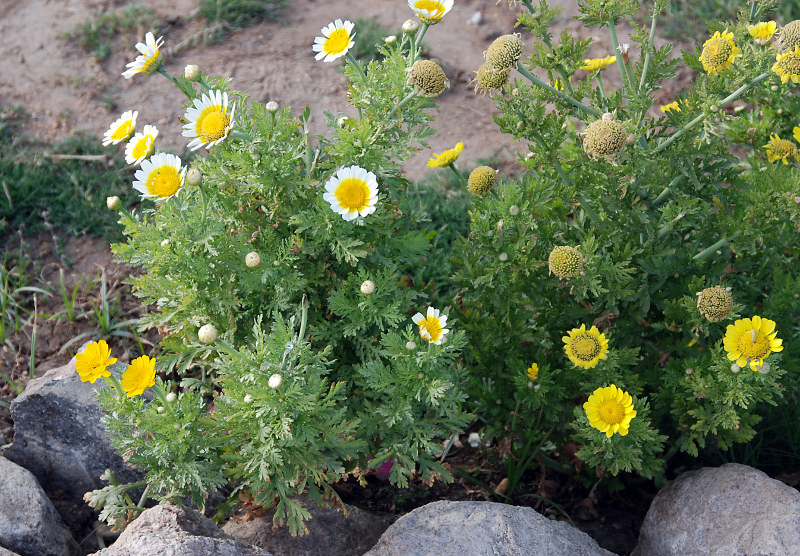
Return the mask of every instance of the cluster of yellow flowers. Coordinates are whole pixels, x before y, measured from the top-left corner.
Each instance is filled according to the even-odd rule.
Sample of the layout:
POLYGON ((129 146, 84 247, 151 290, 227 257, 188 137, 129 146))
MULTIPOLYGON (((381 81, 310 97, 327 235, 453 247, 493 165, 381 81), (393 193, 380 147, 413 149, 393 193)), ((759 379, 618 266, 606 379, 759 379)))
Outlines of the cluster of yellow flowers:
MULTIPOLYGON (((770 135, 770 142, 763 146, 766 150, 767 156, 770 163, 780 161, 787 166, 789 159, 793 159, 798 162, 800 162, 799 150, 797 144, 789 140, 781 139, 777 133, 770 135)), ((800 143, 800 126, 793 127, 793 136, 796 142, 800 143)))
POLYGON ((149 358, 146 354, 134 359, 122 375, 119 383, 107 368, 117 362, 117 358, 112 358, 110 349, 104 340, 88 343, 84 350, 76 355, 76 370, 82 382, 88 382, 93 383, 99 378, 107 377, 111 379, 112 383, 126 393, 129 398, 140 395, 148 388, 155 385, 155 358, 149 358))

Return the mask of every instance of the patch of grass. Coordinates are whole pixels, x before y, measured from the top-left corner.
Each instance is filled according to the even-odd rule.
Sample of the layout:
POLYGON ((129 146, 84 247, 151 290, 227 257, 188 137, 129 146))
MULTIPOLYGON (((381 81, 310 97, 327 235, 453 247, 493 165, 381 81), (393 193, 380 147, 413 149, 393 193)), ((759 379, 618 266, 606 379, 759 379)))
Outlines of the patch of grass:
MULTIPOLYGON (((734 20, 739 12, 748 8, 745 2, 738 0, 672 0, 668 17, 662 18, 659 24, 659 33, 668 38, 675 38, 683 40, 694 40, 698 37, 705 37, 708 33, 707 22, 718 20, 734 20)), ((784 0, 772 16, 780 25, 796 19, 800 18, 800 0, 784 0)), ((706 38, 700 38, 699 44, 703 43, 706 38)))
POLYGON ((163 26, 155 12, 144 6, 135 5, 122 10, 103 13, 79 25, 72 30, 64 33, 63 38, 68 41, 77 41, 98 60, 106 59, 112 52, 112 43, 122 34, 127 34, 137 30, 139 35, 143 36, 145 31, 149 30, 157 33, 163 26))
POLYGON ((198 15, 205 18, 211 22, 225 23, 232 28, 242 28, 261 20, 276 20, 288 4, 288 0, 201 0, 198 10, 198 15))
POLYGON ((133 171, 125 166, 124 159, 111 150, 104 150, 99 140, 83 135, 75 135, 53 146, 46 146, 29 141, 21 134, 20 127, 25 115, 19 111, 0 112, 0 243, 5 242, 10 235, 22 229, 30 235, 44 229, 58 229, 72 235, 89 233, 113 240, 121 239, 117 213, 106 208, 106 196, 120 196, 124 208, 136 203, 138 199, 130 185, 133 171))

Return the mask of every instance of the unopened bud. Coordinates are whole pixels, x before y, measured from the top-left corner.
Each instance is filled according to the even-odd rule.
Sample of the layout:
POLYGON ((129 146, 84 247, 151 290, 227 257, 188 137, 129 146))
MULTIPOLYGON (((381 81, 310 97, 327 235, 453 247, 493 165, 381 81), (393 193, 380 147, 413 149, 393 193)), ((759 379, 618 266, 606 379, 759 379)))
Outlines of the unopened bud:
POLYGON ((504 252, 503 252, 499 254, 498 259, 502 262, 504 262, 508 260, 508 254, 504 252))
POLYGON ((390 45, 394 44, 397 40, 397 37, 394 35, 389 35, 391 36, 387 36, 384 40, 385 44, 390 45))
POLYGON ((245 395, 244 400, 245 403, 251 403, 253 398, 252 397, 250 394, 246 394, 248 395, 245 395))
POLYGON ((201 73, 198 65, 190 64, 185 66, 184 72, 184 76, 187 80, 192 81, 198 81, 201 73))
POLYGON ((268 382, 268 386, 273 389, 276 389, 280 387, 283 381, 283 377, 279 374, 274 374, 269 378, 268 382))
POLYGON ((170 392, 168 393, 167 393, 165 398, 167 402, 172 403, 176 401, 177 397, 177 396, 174 392, 170 392))
POLYGON ((735 362, 731 367, 731 371, 734 373, 738 373, 741 369, 735 362))
POLYGON ((169 244, 169 239, 163 239, 160 245, 163 247, 167 247, 169 244))
POLYGON ((187 171, 186 178, 186 182, 192 185, 196 185, 200 183, 202 178, 202 175, 199 169, 192 167, 187 171))
POLYGON ((112 210, 116 210, 120 207, 121 203, 120 198, 117 196, 109 196, 106 201, 108 209, 112 210))
POLYGON ((415 21, 409 19, 403 23, 402 27, 402 31, 407 34, 415 34, 419 28, 419 24, 415 21))
POLYGON ((509 214, 513 216, 515 216, 519 214, 519 208, 517 205, 513 205, 509 207, 509 214))
POLYGON ((246 267, 253 268, 258 267, 261 262, 261 258, 258 252, 253 251, 247 254, 245 258, 246 267))
POLYGON ((165 408, 162 406, 158 406, 157 409, 157 411, 159 414, 164 412, 165 408))
POLYGON ((416 349, 417 346, 415 342, 411 341, 410 341, 406 343, 406 347, 408 350, 412 350, 416 349))
POLYGON ((370 280, 366 280, 361 284, 360 289, 361 293, 365 295, 372 295, 375 291, 376 287, 374 282, 370 280))
POLYGON ((273 114, 277 112, 279 110, 279 106, 277 102, 275 101, 270 101, 266 103, 265 107, 267 111, 273 114))
POLYGON ((217 330, 213 324, 206 324, 201 327, 198 332, 198 337, 201 342, 205 344, 211 344, 216 340, 218 335, 217 330))
POLYGON ((714 113, 715 113, 719 111, 719 107, 716 105, 711 105, 710 107, 710 111, 714 113))

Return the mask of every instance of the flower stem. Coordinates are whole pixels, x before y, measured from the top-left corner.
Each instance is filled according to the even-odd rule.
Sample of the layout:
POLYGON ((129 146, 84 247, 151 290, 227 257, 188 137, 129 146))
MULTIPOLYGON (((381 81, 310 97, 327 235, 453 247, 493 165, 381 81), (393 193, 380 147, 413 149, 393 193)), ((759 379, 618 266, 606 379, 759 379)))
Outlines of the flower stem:
POLYGON ((355 58, 349 51, 345 53, 346 58, 353 66, 356 70, 360 77, 365 86, 367 82, 367 78, 359 61, 355 59, 355 58))
POLYGON ((517 63, 517 69, 520 73, 534 84, 544 88, 552 93, 583 111, 594 116, 601 116, 600 112, 586 105, 572 97, 540 80, 528 71, 521 63, 517 63))
MULTIPOLYGON (((664 150, 706 117, 706 113, 702 113, 696 117, 667 139, 651 151, 655 154, 664 150)), ((750 82, 742 86, 727 97, 720 101, 719 106, 722 107, 737 99, 750 89, 765 80, 770 76, 770 72, 765 72, 755 78, 750 82)))
POLYGON ((464 178, 460 171, 456 168, 453 162, 451 162, 448 166, 458 177, 460 183, 463 183, 464 178))
POLYGON ((418 32, 414 42, 414 46, 412 62, 416 62, 418 55, 421 55, 422 49, 422 40, 426 33, 428 28, 430 25, 424 22, 418 32))
POLYGON ((598 85, 603 101, 604 110, 608 111, 607 110, 607 97, 603 84, 600 73, 599 71, 596 76, 596 78, 598 85))
POLYGON ((171 74, 162 67, 159 67, 157 72, 163 75, 167 78, 187 96, 191 101, 194 97, 193 93, 194 89, 193 88, 191 93, 182 87, 181 83, 176 80, 171 74))
POLYGON ((648 41, 642 68, 642 72, 639 84, 639 91, 641 92, 644 86, 649 68, 651 53, 654 47, 653 43, 655 32, 658 13, 655 4, 653 10, 648 41))
POLYGON ((532 5, 530 0, 522 0, 523 3, 526 7, 531 13, 535 13, 535 11, 532 5))
POLYGON ((614 48, 615 55, 619 55, 619 59, 618 66, 624 87, 633 89, 632 80, 628 73, 627 67, 619 47, 618 39, 614 22, 610 21, 607 25, 613 48, 614 48))
POLYGON ((728 244, 729 240, 724 237, 709 247, 705 249, 699 253, 693 256, 693 260, 699 260, 701 261, 706 259, 710 256, 716 251, 727 244, 728 244))
POLYGON ((395 113, 403 107, 418 95, 415 91, 412 91, 397 104, 387 116, 387 119, 395 115, 395 113))

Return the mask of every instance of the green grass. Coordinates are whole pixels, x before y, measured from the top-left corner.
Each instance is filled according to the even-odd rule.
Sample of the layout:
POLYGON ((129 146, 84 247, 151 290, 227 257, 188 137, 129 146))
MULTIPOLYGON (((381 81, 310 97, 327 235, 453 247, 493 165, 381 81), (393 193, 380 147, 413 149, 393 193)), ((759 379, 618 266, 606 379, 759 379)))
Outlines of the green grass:
POLYGON ((55 229, 71 235, 91 234, 118 241, 121 237, 117 213, 106 208, 106 197, 115 195, 121 198, 123 208, 139 201, 131 186, 133 171, 126 167, 122 156, 114 149, 104 149, 99 139, 81 135, 75 135, 53 146, 42 145, 26 139, 20 129, 25 115, 18 111, 0 112, 0 243, 5 243, 9 237, 19 231, 29 235, 45 229, 55 229), (52 154, 91 157, 87 160, 64 158, 53 158, 52 154))
MULTIPOLYGON (((658 33, 667 38, 675 38, 687 41, 699 40, 699 44, 703 44, 704 38, 697 39, 708 34, 707 21, 724 20, 734 21, 741 10, 748 8, 747 3, 741 0, 672 0, 667 17, 660 19, 658 33)), ((800 18, 800 0, 783 0, 772 17, 781 25, 790 21, 800 18)))
POLYGON ((276 20, 288 4, 288 0, 201 0, 198 10, 198 15, 205 18, 211 22, 225 23, 232 28, 242 28, 261 20, 276 20))
POLYGON ((156 13, 144 6, 135 5, 122 10, 103 13, 77 26, 72 30, 65 33, 62 38, 68 41, 77 41, 98 60, 104 59, 111 55, 113 42, 122 34, 131 34, 136 30, 140 42, 146 31, 157 33, 162 25, 156 13))
POLYGON ((356 38, 354 46, 350 49, 350 53, 356 58, 365 62, 373 60, 379 60, 383 58, 378 49, 378 48, 384 44, 384 39, 388 36, 394 34, 399 40, 402 36, 402 30, 399 28, 393 32, 372 19, 359 18, 354 21, 354 30, 356 33, 356 38))

